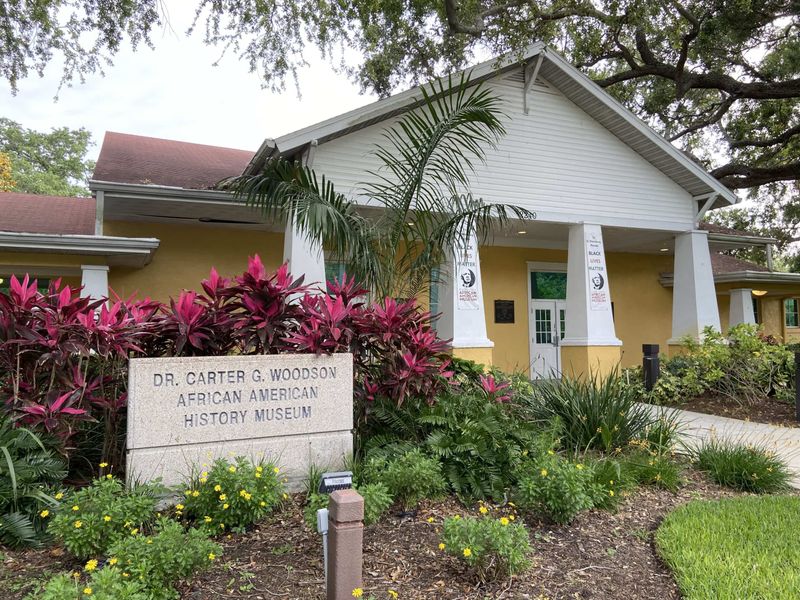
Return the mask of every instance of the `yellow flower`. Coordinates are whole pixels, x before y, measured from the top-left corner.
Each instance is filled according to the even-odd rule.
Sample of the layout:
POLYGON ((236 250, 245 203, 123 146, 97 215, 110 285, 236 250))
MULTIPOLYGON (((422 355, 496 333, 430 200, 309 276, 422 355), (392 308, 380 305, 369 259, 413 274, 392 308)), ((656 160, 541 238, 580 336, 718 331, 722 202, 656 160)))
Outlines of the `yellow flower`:
POLYGON ((214 486, 214 491, 219 492, 221 492, 222 489, 220 485, 218 484, 214 486))
POLYGON ((124 528, 130 528, 132 524, 130 521, 126 521, 124 524, 124 528))
POLYGON ((263 467, 261 466, 257 466, 256 468, 256 472, 261 473, 263 471, 263 467))
POLYGON ((579 463, 580 464, 576 464, 576 468, 579 470, 582 470, 584 467, 584 465, 579 463))
POLYGON ((515 515, 511 514, 513 515, 509 515, 509 517, 508 517, 510 521, 514 521, 515 519, 515 515))
POLYGON ((256 474, 255 472, 255 478, 261 478, 261 473, 257 472, 256 474))
POLYGON ((439 543, 438 547, 441 551, 445 550, 446 547, 444 543, 439 543))
POLYGON ((96 570, 96 569, 98 565, 98 561, 96 559, 92 559, 87 562, 85 566, 85 570, 89 572, 96 570))
POLYGON ((508 506, 513 507, 517 506, 512 502, 508 502, 508 506))
POLYGON ((222 508, 224 509, 222 510, 227 510, 229 508, 229 504, 228 503, 224 503, 222 508))
POLYGON ((609 496, 612 497, 615 495, 613 490, 609 490, 609 496))
POLYGON ((265 507, 266 506, 266 502, 262 501, 258 504, 262 507, 265 507))
POLYGON ((40 516, 43 518, 47 518, 49 515, 49 510, 45 509, 40 512, 40 516))
POLYGON ((92 595, 92 588, 88 587, 85 587, 83 590, 84 595, 92 595))
POLYGON ((282 496, 284 500, 288 500, 289 499, 289 495, 288 494, 284 492, 282 496))
POLYGON ((204 522, 207 523, 213 522, 212 521, 213 519, 209 516, 205 516, 204 518, 204 522))
POLYGON ((77 530, 78 529, 82 527, 82 522, 79 520, 78 520, 74 522, 74 526, 77 530))
POLYGON ((135 528, 130 531, 131 535, 133 536, 137 535, 139 531, 138 528, 135 528))
POLYGON ((223 529, 225 528, 225 524, 224 523, 220 523, 220 528, 223 529))
POLYGON ((201 484, 205 484, 207 482, 207 478, 203 477, 204 478, 200 478, 200 480, 199 480, 201 484))
POLYGON ((113 557, 108 560, 109 564, 113 566, 117 564, 118 563, 118 559, 115 557, 113 557))
POLYGON ((148 544, 152 544, 153 543, 152 540, 153 539, 149 539, 145 542, 148 544))
POLYGON ((187 497, 192 495, 193 491, 194 490, 188 489, 187 489, 185 494, 187 497))
POLYGON ((508 518, 504 517, 501 517, 500 520, 501 525, 505 526, 509 525, 510 522, 508 518))
POLYGON ((184 505, 182 504, 176 504, 175 507, 178 510, 182 510, 184 509, 184 505))
POLYGON ((198 497, 200 494, 200 492, 196 490, 192 492, 192 497, 198 497))
POLYGON ((112 474, 108 474, 107 473, 106 478, 110 480, 111 478, 112 480, 113 476, 112 474))
POLYGON ((356 598, 361 598, 363 595, 363 589, 361 588, 354 588, 352 592, 352 596, 356 598))
POLYGON ((432 517, 428 517, 427 521, 428 523, 432 523, 434 522, 434 518, 432 517))
POLYGON ((106 514, 103 518, 104 521, 106 522, 110 522, 112 520, 111 516, 107 515, 106 514))
POLYGON ((278 468, 277 466, 273 468, 274 473, 277 474, 280 472, 279 466, 278 468))
POLYGON ((398 593, 394 590, 390 590, 392 589, 388 590, 388 593, 391 599, 396 600, 398 597, 398 593))
POLYGON ((234 473, 236 472, 236 467, 234 466, 230 466, 228 469, 229 472, 234 473))
POLYGON ((104 462, 101 462, 99 465, 100 468, 104 468, 108 466, 108 463, 104 462))
POLYGON ((540 472, 540 475, 543 477, 547 477, 548 473, 548 470, 544 468, 542 468, 540 472))
POLYGON ((456 520, 458 520, 462 517, 459 515, 454 515, 453 519, 456 520))
POLYGON ((483 514, 487 514, 489 511, 485 506, 481 506, 479 510, 480 513, 483 514))
POLYGON ((73 572, 72 576, 74 577, 72 578, 78 579, 82 576, 81 575, 80 573, 76 571, 77 572, 73 572))
POLYGON ((463 549, 463 556, 466 557, 470 557, 472 554, 472 552, 470 548, 468 547, 463 549))
POLYGON ((226 494, 220 494, 219 496, 219 500, 224 502, 227 498, 226 494))
POLYGON ((216 556, 214 553, 209 553, 208 555, 208 559, 211 561, 215 560, 216 556))
POLYGON ((53 497, 57 500, 61 500, 63 497, 63 493, 59 492, 53 497))
POLYGON ((129 577, 129 573, 125 572, 124 573, 123 571, 122 576, 126 578, 129 577))
POLYGON ((245 496, 249 493, 245 490, 244 489, 240 490, 239 495, 242 497, 247 497, 245 496))
POLYGON ((73 505, 72 507, 72 511, 77 511, 79 510, 79 506, 77 505, 73 505))
POLYGON ((551 449, 549 450, 548 450, 547 454, 549 455, 553 455, 556 453, 551 449))

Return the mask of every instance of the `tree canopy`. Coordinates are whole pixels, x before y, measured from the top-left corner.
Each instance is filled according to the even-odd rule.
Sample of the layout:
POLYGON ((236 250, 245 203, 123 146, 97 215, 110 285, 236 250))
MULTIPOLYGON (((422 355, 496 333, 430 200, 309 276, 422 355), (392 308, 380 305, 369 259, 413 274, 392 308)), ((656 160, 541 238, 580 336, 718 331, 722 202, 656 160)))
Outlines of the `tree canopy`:
POLYGON ((0 180, 7 179, 6 187, 8 191, 22 192, 36 194, 71 196, 89 196, 89 191, 87 185, 89 177, 94 167, 94 161, 88 160, 86 156, 89 148, 92 144, 90 131, 82 128, 75 130, 65 127, 55 128, 48 132, 41 132, 25 128, 18 123, 9 119, 0 117, 0 165, 4 155, 10 164, 10 172, 5 179, 0 172, 0 180))
MULTIPOLYGON (((334 2, 303 0, 292 2, 236 0, 199 0, 193 29, 203 29, 205 41, 239 55, 273 87, 279 87, 304 64, 303 51, 308 43, 316 46, 339 67, 365 87, 384 95, 405 84, 414 83, 475 62, 478 58, 507 52, 518 53, 536 39, 550 44, 660 132, 705 165, 721 182, 735 189, 796 185, 800 177, 800 6, 796 0, 564 0, 354 0, 334 2)), ((0 71, 13 86, 32 69, 39 72, 56 55, 63 56, 66 81, 100 70, 127 38, 134 45, 150 42, 151 29, 161 23, 158 0, 60 0, 44 4, 30 0, 14 0, 0 4, 0 71)))

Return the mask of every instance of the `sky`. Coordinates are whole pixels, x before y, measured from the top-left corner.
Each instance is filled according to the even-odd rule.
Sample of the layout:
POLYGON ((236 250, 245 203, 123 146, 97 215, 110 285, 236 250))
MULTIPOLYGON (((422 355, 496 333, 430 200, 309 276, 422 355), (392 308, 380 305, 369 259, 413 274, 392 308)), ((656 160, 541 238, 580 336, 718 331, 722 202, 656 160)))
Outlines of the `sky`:
POLYGON ((274 138, 374 101, 376 97, 359 93, 359 87, 334 70, 310 47, 305 58, 311 64, 299 74, 300 98, 292 80, 287 81, 286 91, 277 93, 262 89, 259 75, 248 72, 247 63, 231 53, 213 67, 222 50, 202 44, 202 31, 187 37, 184 33, 191 22, 194 2, 169 2, 169 26, 153 34, 155 51, 143 45, 135 52, 128 47, 122 48, 104 75, 89 75, 85 84, 77 83, 60 91, 58 100, 54 101, 61 75, 60 65, 54 62, 47 67, 43 79, 34 74, 20 81, 18 95, 12 96, 8 82, 0 81, 0 116, 12 119, 28 128, 47 131, 54 127, 86 128, 91 131, 94 144, 89 156, 97 158, 105 130, 222 146, 255 151, 266 137, 274 138))

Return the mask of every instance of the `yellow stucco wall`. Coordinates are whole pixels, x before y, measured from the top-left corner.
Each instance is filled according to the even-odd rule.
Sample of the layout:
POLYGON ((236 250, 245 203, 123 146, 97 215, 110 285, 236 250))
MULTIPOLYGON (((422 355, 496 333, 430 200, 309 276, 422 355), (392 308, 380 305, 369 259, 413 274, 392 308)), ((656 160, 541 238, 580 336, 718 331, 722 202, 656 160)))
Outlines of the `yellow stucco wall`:
POLYGON ((21 277, 28 273, 35 277, 48 279, 52 280, 58 278, 62 279, 62 284, 77 288, 81 283, 81 265, 92 264, 104 264, 104 257, 74 255, 51 253, 32 253, 0 252, 0 276, 15 275, 21 277))
POLYGON ((283 234, 230 228, 194 226, 178 226, 170 224, 152 223, 118 222, 104 222, 104 234, 111 236, 142 237, 157 237, 161 243, 150 264, 140 269, 112 267, 109 273, 109 287, 124 298, 134 293, 163 301, 178 294, 182 289, 200 289, 200 282, 208 276, 211 267, 215 267, 223 277, 238 274, 246 270, 248 256, 258 253, 267 269, 274 270, 281 264, 283 253, 283 234))
MULTIPOLYGON (((494 365, 504 370, 528 370, 530 358, 528 320, 528 262, 567 263, 567 251, 526 248, 490 246, 480 248, 481 264, 488 338, 495 342, 493 357, 494 365), (494 303, 496 299, 515 300, 515 324, 494 324, 494 303)), ((672 270, 672 256, 619 253, 610 253, 606 256, 612 301, 614 305, 616 334, 623 342, 621 361, 622 367, 641 363, 641 345, 645 343, 659 343, 666 351, 666 341, 671 335, 672 290, 661 285, 659 281, 660 273, 672 270)))

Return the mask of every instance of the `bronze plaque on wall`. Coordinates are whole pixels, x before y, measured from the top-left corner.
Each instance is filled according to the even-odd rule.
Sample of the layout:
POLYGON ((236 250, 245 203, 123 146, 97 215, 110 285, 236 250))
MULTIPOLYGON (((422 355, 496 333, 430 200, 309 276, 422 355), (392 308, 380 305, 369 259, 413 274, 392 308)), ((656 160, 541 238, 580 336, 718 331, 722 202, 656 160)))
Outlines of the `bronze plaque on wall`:
POLYGON ((514 310, 514 300, 494 300, 494 319, 495 323, 515 323, 514 310))

